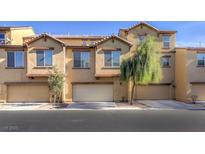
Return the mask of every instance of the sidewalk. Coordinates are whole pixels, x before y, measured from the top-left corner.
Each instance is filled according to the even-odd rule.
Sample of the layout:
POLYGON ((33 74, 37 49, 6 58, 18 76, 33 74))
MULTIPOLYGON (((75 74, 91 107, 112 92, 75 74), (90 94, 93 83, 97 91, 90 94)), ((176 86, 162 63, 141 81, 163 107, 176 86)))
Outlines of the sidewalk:
POLYGON ((127 102, 80 102, 74 102, 70 104, 58 104, 54 105, 50 103, 1 103, 0 106, 0 110, 8 111, 13 110, 205 110, 205 103, 189 104, 172 100, 140 100, 136 101, 133 101, 133 105, 131 105, 127 102))

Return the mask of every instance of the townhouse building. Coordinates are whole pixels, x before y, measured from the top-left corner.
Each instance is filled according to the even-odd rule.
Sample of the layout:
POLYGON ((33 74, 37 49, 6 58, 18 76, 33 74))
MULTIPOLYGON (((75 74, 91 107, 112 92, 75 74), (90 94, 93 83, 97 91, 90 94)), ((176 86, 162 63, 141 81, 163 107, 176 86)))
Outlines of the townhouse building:
POLYGON ((44 34, 36 35, 31 27, 0 27, 0 102, 48 102, 50 97, 47 80, 49 74, 49 70, 55 66, 58 70, 65 74, 65 79, 62 100, 64 102, 70 102, 74 101, 78 102, 91 101, 97 102, 102 101, 125 101, 130 99, 131 91, 131 87, 129 83, 121 82, 119 78, 120 74, 120 64, 122 60, 129 57, 136 52, 136 49, 140 42, 148 35, 154 36, 160 48, 161 64, 163 77, 160 83, 151 83, 148 85, 138 85, 135 94, 135 98, 140 99, 161 99, 176 100, 190 102, 193 95, 197 95, 197 100, 205 100, 205 66, 205 48, 176 48, 176 31, 168 30, 160 30, 144 22, 141 22, 129 28, 125 29, 120 29, 118 35, 104 36, 90 36, 54 35, 44 34))

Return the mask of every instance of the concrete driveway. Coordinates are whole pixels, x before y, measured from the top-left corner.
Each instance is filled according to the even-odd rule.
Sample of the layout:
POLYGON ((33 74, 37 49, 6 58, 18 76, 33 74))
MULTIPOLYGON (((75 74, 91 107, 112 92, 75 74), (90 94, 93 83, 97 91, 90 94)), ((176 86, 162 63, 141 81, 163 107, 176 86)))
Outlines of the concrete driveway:
POLYGON ((138 103, 140 103, 148 107, 148 108, 157 109, 177 109, 194 110, 205 110, 205 104, 199 103, 201 104, 190 104, 186 103, 173 100, 139 100, 138 103))

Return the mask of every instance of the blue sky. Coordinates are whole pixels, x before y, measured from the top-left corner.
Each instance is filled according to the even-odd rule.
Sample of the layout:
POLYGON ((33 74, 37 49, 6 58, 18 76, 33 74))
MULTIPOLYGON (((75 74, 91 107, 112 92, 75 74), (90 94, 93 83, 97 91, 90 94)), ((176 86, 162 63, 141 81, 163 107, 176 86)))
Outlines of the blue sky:
MULTIPOLYGON (((95 21, 85 21, 81 22, 71 21, 54 22, 54 21, 50 22, 48 21, 44 22, 34 21, 33 22, 29 21, 21 21, 23 22, 17 21, 13 22, 1 21, 0 26, 32 26, 34 29, 35 33, 39 34, 40 33, 47 32, 53 34, 61 34, 80 35, 84 34, 85 35, 104 35, 117 34, 120 27, 121 28, 128 28, 133 25, 137 23, 137 21, 115 21, 111 22, 101 21, 103 22, 95 21)), ((197 46, 200 42, 205 45, 205 22, 200 21, 200 22, 190 22, 168 21, 170 22, 164 21, 157 22, 155 21, 150 21, 148 23, 159 29, 166 30, 177 30, 177 40, 178 44, 186 44, 195 43, 197 46)))

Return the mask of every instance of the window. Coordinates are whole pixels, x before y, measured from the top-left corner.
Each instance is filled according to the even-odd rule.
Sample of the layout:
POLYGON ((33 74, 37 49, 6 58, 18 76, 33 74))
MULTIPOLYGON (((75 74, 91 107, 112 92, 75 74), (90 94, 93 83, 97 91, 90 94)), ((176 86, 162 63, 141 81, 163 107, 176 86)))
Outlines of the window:
POLYGON ((104 51, 104 66, 107 67, 119 67, 120 65, 120 51, 104 51))
POLYGON ((45 67, 48 66, 52 66, 52 58, 53 52, 50 50, 38 50, 36 51, 37 57, 37 66, 41 66, 45 67))
POLYGON ((90 43, 91 46, 95 44, 94 40, 93 42, 92 40, 90 43))
POLYGON ((82 44, 82 46, 86 46, 87 45, 86 41, 83 41, 82 44))
POLYGON ((163 35, 162 38, 163 44, 163 48, 169 48, 170 46, 170 36, 166 35, 163 35))
POLYGON ((4 33, 0 33, 0 44, 5 44, 5 34, 4 33))
POLYGON ((24 52, 22 51, 8 51, 7 54, 7 67, 14 68, 20 68, 24 67, 24 52))
POLYGON ((201 53, 198 53, 197 56, 197 65, 200 66, 205 66, 205 54, 201 53))
POLYGON ((164 67, 170 67, 171 66, 170 63, 171 56, 165 56, 161 57, 161 66, 164 67))
POLYGON ((139 35, 138 38, 140 43, 145 39, 145 35, 139 35))
POLYGON ((73 57, 74 61, 73 66, 75 68, 89 68, 90 62, 90 52, 85 51, 81 52, 80 51, 77 51, 73 52, 73 57))

